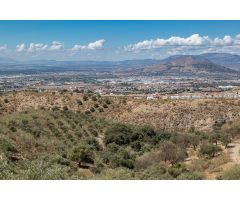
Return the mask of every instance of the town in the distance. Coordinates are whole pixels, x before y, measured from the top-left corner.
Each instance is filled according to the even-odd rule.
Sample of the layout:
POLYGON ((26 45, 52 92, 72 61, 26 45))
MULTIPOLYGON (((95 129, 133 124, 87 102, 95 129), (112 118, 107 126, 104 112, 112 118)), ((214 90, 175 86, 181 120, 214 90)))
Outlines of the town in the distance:
POLYGON ((208 53, 197 55, 181 55, 171 56, 162 60, 145 59, 141 60, 109 61, 61 61, 49 60, 27 61, 18 61, 7 58, 0 58, 0 92, 6 92, 27 90, 31 90, 41 92, 58 91, 62 90, 80 92, 91 92, 106 96, 129 96, 138 99, 145 99, 150 100, 159 99, 210 99, 215 98, 236 99, 240 99, 240 56, 235 54, 221 53, 208 53))

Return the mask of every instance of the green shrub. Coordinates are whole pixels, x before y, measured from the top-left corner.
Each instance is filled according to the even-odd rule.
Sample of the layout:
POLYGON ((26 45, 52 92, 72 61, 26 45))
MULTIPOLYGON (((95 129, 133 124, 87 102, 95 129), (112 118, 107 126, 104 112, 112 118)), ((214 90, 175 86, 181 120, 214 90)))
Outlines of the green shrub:
POLYGON ((100 107, 99 106, 99 104, 95 103, 94 106, 96 108, 100 107))
POLYGON ((223 133, 220 135, 220 140, 225 147, 226 149, 228 146, 232 141, 231 136, 229 134, 223 133))
POLYGON ((218 179, 227 180, 240 180, 240 165, 236 165, 234 166, 229 169, 225 171, 218 177, 217 177, 218 179))
POLYGON ((105 101, 105 103, 109 105, 110 103, 111 105, 111 100, 108 98, 106 98, 105 101))
POLYGON ((72 155, 72 160, 78 162, 94 163, 94 154, 92 148, 88 145, 81 145, 75 148, 74 149, 72 155))
POLYGON ((103 161, 111 167, 111 168, 124 167, 131 169, 133 169, 134 168, 135 160, 134 156, 129 153, 129 152, 113 143, 113 144, 108 145, 107 150, 106 148, 103 154, 103 161))
POLYGON ((133 133, 132 129, 128 126, 124 124, 116 124, 111 127, 106 131, 104 140, 105 144, 114 143, 118 144, 119 145, 123 145, 130 144, 131 140, 131 134, 133 133))
POLYGON ((135 173, 131 170, 126 168, 117 168, 115 169, 106 169, 101 172, 101 174, 97 175, 96 179, 107 180, 131 180, 135 179, 134 174, 135 173))
POLYGON ((63 110, 66 111, 68 110, 68 107, 67 106, 63 106, 63 110))
POLYGON ((173 165, 183 161, 187 158, 187 152, 183 149, 179 147, 175 144, 169 141, 166 141, 162 143, 160 147, 160 155, 163 161, 167 162, 168 161, 173 165))
POLYGON ((107 104, 103 104, 103 108, 108 108, 107 104))
POLYGON ((92 100, 94 101, 97 101, 97 97, 95 96, 96 95, 92 96, 92 100))
POLYGON ((135 166, 137 170, 146 169, 151 166, 155 165, 161 162, 162 160, 161 155, 160 157, 160 152, 158 151, 154 151, 152 152, 147 152, 137 158, 136 159, 135 166))
POLYGON ((86 114, 91 114, 91 111, 90 110, 86 110, 85 113, 86 114))
POLYGON ((178 164, 178 165, 170 167, 168 170, 168 173, 175 178, 176 178, 180 175, 185 172, 187 172, 187 170, 185 166, 178 164))
POLYGON ((137 179, 148 180, 165 180, 174 179, 167 171, 167 166, 163 164, 156 164, 158 165, 154 165, 146 169, 145 170, 138 173, 137 174, 137 179))
POLYGON ((185 172, 181 174, 176 178, 179 180, 203 180, 204 177, 203 174, 202 174, 199 172, 185 172))
POLYGON ((199 153, 202 156, 204 156, 210 159, 211 158, 215 157, 217 153, 221 151, 221 147, 214 145, 210 143, 204 143, 200 146, 199 153))
POLYGON ((84 95, 83 98, 84 101, 87 101, 88 100, 88 96, 86 95, 84 95))
POLYGON ((2 138, 0 138, 0 148, 4 151, 2 152, 8 153, 6 152, 11 152, 16 153, 17 151, 17 150, 14 144, 10 142, 6 139, 2 138))
POLYGON ((78 106, 83 105, 82 101, 78 99, 77 102, 77 104, 80 105, 78 106))
POLYGON ((200 143, 200 139, 199 136, 195 135, 189 135, 189 144, 192 145, 192 146, 195 151, 197 147, 200 143))
POLYGON ((95 110, 92 106, 90 109, 91 112, 95 112, 95 110))
POLYGON ((101 106, 98 110, 100 111, 98 112, 104 112, 104 110, 101 106))
POLYGON ((148 125, 144 125, 141 130, 143 134, 149 136, 149 137, 153 137, 156 136, 156 132, 155 131, 152 127, 148 125))

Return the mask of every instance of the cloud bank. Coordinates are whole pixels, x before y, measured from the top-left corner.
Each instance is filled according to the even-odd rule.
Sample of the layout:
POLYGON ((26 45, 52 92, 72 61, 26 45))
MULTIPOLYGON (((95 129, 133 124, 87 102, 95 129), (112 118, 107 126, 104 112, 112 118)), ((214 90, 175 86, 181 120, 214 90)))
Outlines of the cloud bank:
POLYGON ((222 38, 211 38, 207 36, 201 36, 198 34, 194 34, 192 35, 184 38, 184 37, 173 36, 169 38, 165 39, 161 38, 147 40, 141 41, 137 43, 128 45, 124 47, 125 52, 126 51, 137 51, 154 49, 167 48, 172 48, 185 47, 185 49, 191 48, 194 47, 203 47, 207 48, 214 47, 235 47, 240 48, 240 34, 239 34, 234 37, 227 35, 222 38))
POLYGON ((124 46, 109 47, 105 49, 105 39, 101 39, 84 44, 78 43, 71 45, 66 45, 61 41, 56 40, 48 43, 35 42, 25 43, 20 43, 13 48, 10 48, 6 45, 0 45, 0 56, 10 57, 18 59, 54 59, 77 60, 81 59, 94 60, 113 60, 136 59, 143 59, 147 58, 158 59, 166 58, 167 56, 179 54, 180 55, 210 53, 225 53, 240 54, 240 34, 233 36, 227 35, 220 37, 215 37, 203 36, 199 34, 193 34, 187 37, 173 36, 166 38, 160 38, 146 40, 124 46))
MULTIPOLYGON (((53 41, 50 45, 41 43, 31 43, 28 45, 24 44, 26 43, 18 44, 16 47, 16 51, 19 52, 35 53, 36 52, 53 51, 51 52, 62 50, 69 51, 67 52, 71 51, 76 52, 74 51, 91 50, 98 50, 103 49, 105 41, 106 40, 102 39, 94 42, 92 42, 86 45, 75 44, 72 48, 65 48, 65 47, 63 43, 59 41, 53 41)), ((3 50, 7 48, 6 46, 0 46, 0 51, 1 49, 3 50)))
POLYGON ((72 50, 74 51, 85 50, 98 50, 103 49, 105 41, 104 39, 100 39, 102 40, 97 40, 97 41, 90 43, 86 45, 81 45, 77 44, 73 46, 72 50))

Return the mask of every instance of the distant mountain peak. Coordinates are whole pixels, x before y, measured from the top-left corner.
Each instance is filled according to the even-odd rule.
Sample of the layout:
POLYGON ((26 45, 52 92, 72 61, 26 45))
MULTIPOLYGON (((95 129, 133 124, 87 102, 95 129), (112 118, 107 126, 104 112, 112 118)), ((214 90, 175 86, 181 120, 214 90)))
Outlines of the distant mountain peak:
POLYGON ((149 72, 149 73, 153 72, 172 73, 234 73, 235 71, 226 67, 219 65, 214 63, 208 59, 200 55, 178 55, 174 56, 171 56, 159 62, 159 64, 154 65, 146 67, 143 72, 149 72))

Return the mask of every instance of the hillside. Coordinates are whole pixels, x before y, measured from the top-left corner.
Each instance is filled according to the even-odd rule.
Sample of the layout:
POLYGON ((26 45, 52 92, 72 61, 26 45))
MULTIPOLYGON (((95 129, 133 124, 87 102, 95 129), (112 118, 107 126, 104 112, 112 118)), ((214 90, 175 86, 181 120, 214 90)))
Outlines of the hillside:
POLYGON ((150 66, 144 68, 143 72, 148 73, 153 73, 157 72, 164 73, 234 73, 234 70, 228 68, 214 63, 207 59, 202 58, 201 56, 183 55, 181 56, 172 56, 159 62, 159 64, 157 64, 150 66))
POLYGON ((0 179, 101 179, 175 179, 179 176, 192 179, 200 179, 202 176, 182 166, 178 174, 174 174, 175 167, 166 162, 168 160, 173 164, 182 162, 186 158, 187 154, 186 150, 179 147, 168 140, 176 138, 174 134, 166 133, 157 131, 147 126, 143 127, 133 126, 127 124, 111 123, 110 121, 100 120, 90 115, 68 111, 42 109, 40 110, 30 110, 23 112, 7 115, 0 117, 0 179), (179 152, 179 156, 173 159, 163 156, 168 153, 162 152, 160 157, 159 144, 164 140, 169 141, 169 144, 179 152), (154 160, 150 161, 148 156, 159 155, 154 160))
POLYGON ((221 65, 234 70, 240 70, 240 56, 235 54, 223 53, 208 53, 204 54, 201 54, 201 58, 202 57, 209 60, 214 63, 221 65))
POLYGON ((106 115, 107 118, 112 119, 119 121, 129 122, 139 124, 150 124, 159 129, 169 131, 177 131, 186 132, 192 128, 203 131, 211 131, 215 123, 223 121, 229 121, 237 119, 240 117, 240 105, 239 101, 229 100, 195 100, 189 101, 185 100, 175 101, 166 101, 162 100, 153 102, 138 100, 131 100, 133 101, 128 101, 126 105, 115 106, 115 110, 109 110, 106 115))
POLYGON ((0 179, 140 179, 225 179, 240 178, 235 172, 239 170, 238 148, 240 103, 236 100, 215 100, 169 101, 164 100, 150 101, 121 97, 102 97, 91 93, 87 94, 62 92, 37 93, 33 92, 20 92, 1 95, 0 100, 1 111, 0 118, 0 179))
POLYGON ((68 109, 74 111, 90 112, 95 116, 117 121, 120 122, 128 122, 138 124, 150 124, 159 129, 169 131, 181 131, 186 132, 193 127, 198 130, 211 131, 214 124, 221 120, 229 121, 237 119, 240 117, 240 104, 238 100, 176 100, 161 100, 153 101, 139 100, 130 98, 118 97, 98 97, 93 94, 67 93, 47 93, 25 92, 19 92, 15 94, 11 93, 7 95, 0 96, 0 114, 6 114, 16 112, 20 112, 32 108, 32 109, 47 108, 52 108, 56 107, 62 109, 68 109), (84 100, 85 96, 88 98, 84 100))

